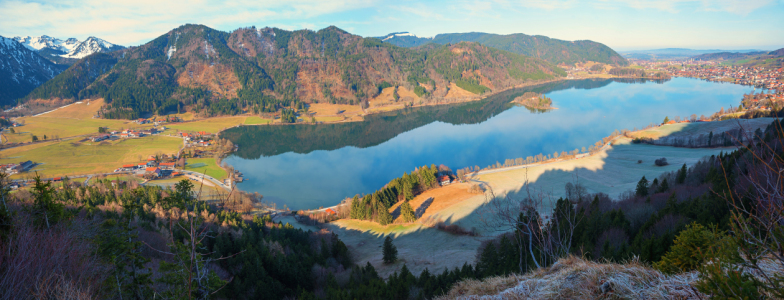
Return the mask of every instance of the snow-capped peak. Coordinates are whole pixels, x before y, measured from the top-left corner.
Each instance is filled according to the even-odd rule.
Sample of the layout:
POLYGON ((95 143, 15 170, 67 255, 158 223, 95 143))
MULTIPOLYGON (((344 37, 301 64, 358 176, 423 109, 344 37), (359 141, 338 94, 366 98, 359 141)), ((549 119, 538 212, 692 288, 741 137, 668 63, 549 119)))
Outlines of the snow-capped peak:
POLYGON ((54 51, 54 55, 58 55, 67 58, 82 58, 96 52, 105 52, 117 50, 124 48, 124 47, 113 44, 101 39, 92 36, 83 41, 74 38, 70 38, 63 40, 45 35, 38 37, 16 37, 13 39, 32 51, 41 51, 45 49, 49 49, 54 51))
POLYGON ((392 33, 386 36, 382 41, 386 41, 395 37, 410 36, 418 38, 422 38, 420 37, 419 37, 414 34, 407 32, 399 32, 397 33, 392 33))

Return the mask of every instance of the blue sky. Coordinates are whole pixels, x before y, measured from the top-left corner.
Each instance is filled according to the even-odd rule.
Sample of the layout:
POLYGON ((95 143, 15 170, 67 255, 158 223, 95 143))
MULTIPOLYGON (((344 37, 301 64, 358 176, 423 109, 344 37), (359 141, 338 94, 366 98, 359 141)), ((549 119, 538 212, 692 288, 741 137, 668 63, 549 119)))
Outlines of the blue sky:
POLYGON ((7 37, 48 35, 60 38, 96 36, 125 46, 142 44, 182 24, 195 23, 226 31, 253 25, 260 27, 268 26, 286 29, 321 29, 332 24, 361 36, 380 36, 391 32, 408 31, 420 36, 433 36, 439 33, 468 32, 474 31, 504 34, 521 33, 571 40, 588 39, 604 43, 617 50, 650 49, 672 47, 700 49, 776 49, 784 47, 784 0, 529 0, 513 1, 501 0, 453 1, 307 0, 283 1, 278 0, 178 1, 152 0, 88 0, 30 1, 0 0, 0 34, 7 37))

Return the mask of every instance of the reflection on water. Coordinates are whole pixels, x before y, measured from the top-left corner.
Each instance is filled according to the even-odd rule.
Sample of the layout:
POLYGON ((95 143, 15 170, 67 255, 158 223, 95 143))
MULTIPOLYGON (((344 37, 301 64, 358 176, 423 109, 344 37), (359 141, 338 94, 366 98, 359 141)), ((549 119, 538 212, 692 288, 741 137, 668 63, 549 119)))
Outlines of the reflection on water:
POLYGON ((750 88, 736 85, 720 84, 685 78, 676 78, 669 81, 621 80, 598 80, 566 81, 535 87, 507 91, 481 101, 453 105, 416 108, 368 116, 365 122, 317 125, 275 126, 246 126, 228 130, 221 135, 240 145, 238 152, 224 160, 243 173, 246 180, 238 186, 243 190, 262 193, 266 199, 294 209, 300 209, 334 205, 345 197, 375 191, 391 179, 422 165, 444 164, 454 168, 477 165, 482 167, 509 159, 545 153, 568 151, 588 146, 617 129, 640 127, 659 122, 666 116, 708 115, 723 107, 735 105, 750 88), (526 108, 509 104, 515 97, 530 91, 546 94, 559 109, 541 113, 532 113, 526 108))

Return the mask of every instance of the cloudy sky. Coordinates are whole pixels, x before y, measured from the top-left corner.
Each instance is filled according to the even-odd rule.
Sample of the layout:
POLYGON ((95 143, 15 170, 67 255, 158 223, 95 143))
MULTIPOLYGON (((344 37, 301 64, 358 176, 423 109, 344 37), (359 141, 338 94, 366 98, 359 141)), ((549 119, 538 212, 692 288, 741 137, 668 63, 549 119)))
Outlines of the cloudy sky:
POLYGON ((286 29, 319 29, 333 25, 362 36, 380 36, 391 32, 408 31, 420 36, 433 36, 439 33, 467 32, 474 31, 504 34, 521 33, 571 40, 588 39, 604 43, 617 50, 649 49, 671 47, 702 49, 776 49, 784 47, 784 0, 528 0, 420 1, 398 0, 300 0, 286 1, 276 0, 178 1, 156 0, 84 0, 30 1, 0 0, 0 34, 7 37, 48 35, 60 38, 96 36, 125 46, 142 44, 182 24, 195 23, 226 31, 253 25, 260 27, 268 26, 286 29))

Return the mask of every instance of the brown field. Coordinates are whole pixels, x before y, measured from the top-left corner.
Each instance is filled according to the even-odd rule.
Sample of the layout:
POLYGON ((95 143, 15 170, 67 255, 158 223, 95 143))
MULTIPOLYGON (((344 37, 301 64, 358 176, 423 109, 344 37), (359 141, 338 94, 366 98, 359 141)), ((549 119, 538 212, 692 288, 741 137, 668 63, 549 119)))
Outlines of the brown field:
POLYGON ((449 86, 449 90, 446 96, 445 97, 446 99, 453 98, 473 98, 477 96, 477 95, 467 91, 455 85, 455 83, 451 82, 450 82, 449 86))
POLYGON ((369 101, 370 106, 371 108, 388 105, 396 104, 393 97, 394 87, 389 87, 384 89, 383 89, 381 93, 377 96, 369 101))
MULTIPOLYGON (((467 191, 471 185, 467 183, 456 183, 450 185, 429 190, 417 196, 409 202, 414 210, 418 209, 428 198, 433 198, 433 200, 430 204, 425 212, 421 217, 420 220, 427 220, 433 218, 437 218, 438 213, 444 209, 460 202, 477 195, 467 191)), ((394 212, 404 202, 400 202, 390 207, 390 212, 394 212)), ((398 222, 402 222, 402 220, 399 216, 395 221, 398 222)))
POLYGON ((400 97, 401 101, 408 97, 410 97, 414 102, 418 102, 419 99, 420 101, 420 97, 418 96, 412 91, 402 86, 401 86, 399 87, 398 88, 398 94, 400 97))
POLYGON ((320 103, 314 103, 308 108, 308 112, 314 116, 318 117, 335 116, 342 116, 344 115, 349 116, 363 113, 359 105, 338 104, 320 103), (342 111, 339 115, 338 111, 342 111))

